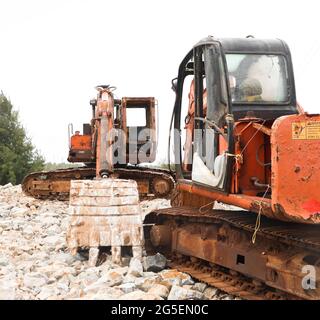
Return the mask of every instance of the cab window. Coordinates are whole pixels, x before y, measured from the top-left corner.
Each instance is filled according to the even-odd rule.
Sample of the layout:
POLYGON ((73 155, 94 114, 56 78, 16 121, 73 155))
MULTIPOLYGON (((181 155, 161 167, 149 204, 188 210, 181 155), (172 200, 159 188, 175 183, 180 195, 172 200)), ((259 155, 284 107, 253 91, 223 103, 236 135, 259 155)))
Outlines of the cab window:
POLYGON ((289 101, 288 80, 288 75, 285 57, 281 55, 238 54, 227 54, 226 58, 229 74, 229 80, 232 102, 235 103, 268 103, 272 104, 279 103, 285 103, 289 101))

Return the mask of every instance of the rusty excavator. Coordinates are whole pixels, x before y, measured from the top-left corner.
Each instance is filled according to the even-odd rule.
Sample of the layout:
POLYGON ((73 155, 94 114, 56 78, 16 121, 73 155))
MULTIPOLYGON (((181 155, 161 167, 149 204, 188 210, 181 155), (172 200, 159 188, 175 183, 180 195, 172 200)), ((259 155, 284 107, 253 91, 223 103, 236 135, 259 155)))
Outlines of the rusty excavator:
POLYGON ((69 150, 68 161, 72 163, 83 163, 85 166, 47 171, 35 172, 26 176, 21 184, 24 193, 35 198, 48 199, 69 200, 70 180, 91 180, 97 177, 111 175, 120 179, 132 179, 137 181, 140 199, 169 198, 174 186, 174 174, 168 170, 138 165, 142 163, 151 163, 155 161, 157 146, 157 107, 155 97, 124 97, 120 99, 115 99, 113 93, 116 88, 108 85, 101 85, 96 87, 97 91, 97 98, 90 101, 92 109, 92 122, 83 124, 83 135, 77 130, 73 135, 73 126, 69 123, 69 150))
POLYGON ((258 39, 251 37, 240 39, 219 39, 207 37, 195 45, 186 55, 179 66, 178 77, 174 79, 173 86, 176 96, 171 123, 176 173, 176 188, 171 200, 171 208, 156 210, 147 215, 144 222, 146 226, 145 240, 147 244, 171 257, 171 267, 188 273, 198 280, 245 299, 320 299, 320 156, 320 114, 307 114, 297 103, 290 50, 284 41, 276 39, 258 39))

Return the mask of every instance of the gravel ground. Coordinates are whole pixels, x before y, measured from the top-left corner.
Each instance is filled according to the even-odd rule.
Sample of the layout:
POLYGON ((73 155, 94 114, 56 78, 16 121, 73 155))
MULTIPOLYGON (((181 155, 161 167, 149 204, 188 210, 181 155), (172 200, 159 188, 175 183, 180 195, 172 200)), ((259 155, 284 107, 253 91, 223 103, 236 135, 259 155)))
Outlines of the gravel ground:
MULTIPOLYGON (((68 206, 67 202, 37 200, 24 195, 21 190, 21 186, 14 186, 10 185, 0 186, 0 299, 121 299, 125 300, 140 299, 158 300, 167 299, 199 299, 230 300, 234 298, 202 283, 195 282, 189 275, 173 270, 165 269, 159 272, 144 271, 142 263, 134 259, 127 259, 127 265, 121 266, 112 263, 109 256, 105 256, 97 267, 89 267, 88 262, 84 256, 79 254, 72 256, 68 251, 65 239, 69 223, 68 206)), ((144 216, 151 210, 169 206, 169 201, 161 199, 141 202, 141 206, 144 216)))

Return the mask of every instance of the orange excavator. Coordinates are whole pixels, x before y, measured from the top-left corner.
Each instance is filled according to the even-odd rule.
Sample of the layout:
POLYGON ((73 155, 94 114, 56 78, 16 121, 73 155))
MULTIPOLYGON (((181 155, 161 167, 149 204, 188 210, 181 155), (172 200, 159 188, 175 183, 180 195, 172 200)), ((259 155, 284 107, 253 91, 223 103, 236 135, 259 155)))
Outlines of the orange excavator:
POLYGON ((176 189, 171 200, 172 208, 157 210, 146 216, 145 223, 148 228, 146 239, 158 250, 171 255, 171 266, 181 271, 188 272, 197 279, 217 287, 226 292, 248 299, 319 299, 320 261, 320 157, 320 115, 305 113, 296 101, 293 68, 289 49, 285 41, 260 39, 250 37, 242 39, 219 39, 208 37, 197 43, 181 62, 173 86, 176 96, 171 125, 176 173, 176 189), (190 91, 185 92, 186 86, 190 86, 190 91))
POLYGON ((115 100, 113 92, 116 88, 108 85, 101 85, 96 87, 97 91, 97 98, 90 101, 92 109, 92 122, 83 124, 83 135, 78 130, 73 134, 72 124, 69 125, 69 152, 68 161, 72 163, 85 163, 82 167, 36 172, 27 175, 22 182, 23 191, 28 195, 42 199, 50 199, 69 200, 70 180, 91 180, 97 177, 113 176, 119 179, 131 179, 137 181, 140 199, 165 198, 169 198, 174 186, 174 176, 169 170, 147 167, 139 164, 146 163, 151 163, 155 161, 157 145, 157 105, 154 97, 125 97, 115 100))

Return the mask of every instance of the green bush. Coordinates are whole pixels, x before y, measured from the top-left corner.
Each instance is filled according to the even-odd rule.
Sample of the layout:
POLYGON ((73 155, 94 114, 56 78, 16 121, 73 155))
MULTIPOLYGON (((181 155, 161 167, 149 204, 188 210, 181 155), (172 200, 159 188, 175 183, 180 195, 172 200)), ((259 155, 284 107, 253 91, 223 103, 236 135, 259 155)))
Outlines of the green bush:
POLYGON ((42 170, 44 166, 44 159, 35 148, 30 140, 27 136, 25 130, 20 123, 18 112, 13 110, 13 107, 9 99, 8 100, 2 92, 0 94, 0 186, 7 183, 20 184, 24 176, 29 173, 35 171, 42 170))

